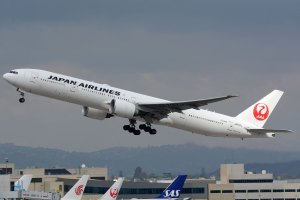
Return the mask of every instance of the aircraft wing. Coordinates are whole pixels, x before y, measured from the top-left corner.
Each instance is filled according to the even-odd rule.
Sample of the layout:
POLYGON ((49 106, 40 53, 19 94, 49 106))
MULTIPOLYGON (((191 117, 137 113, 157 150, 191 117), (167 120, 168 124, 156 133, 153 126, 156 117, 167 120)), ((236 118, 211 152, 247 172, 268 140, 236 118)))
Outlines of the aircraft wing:
POLYGON ((155 113, 162 113, 167 114, 171 112, 177 112, 182 113, 183 110, 194 108, 192 109, 199 109, 199 107, 207 105, 211 103, 219 102, 220 101, 231 98, 236 97, 236 96, 229 95, 227 96, 220 97, 214 98, 197 100, 185 101, 172 102, 152 103, 139 103, 138 105, 140 109, 146 112, 155 113))
POLYGON ((257 134, 261 134, 272 133, 293 133, 293 131, 292 130, 278 129, 247 129, 249 132, 257 134))

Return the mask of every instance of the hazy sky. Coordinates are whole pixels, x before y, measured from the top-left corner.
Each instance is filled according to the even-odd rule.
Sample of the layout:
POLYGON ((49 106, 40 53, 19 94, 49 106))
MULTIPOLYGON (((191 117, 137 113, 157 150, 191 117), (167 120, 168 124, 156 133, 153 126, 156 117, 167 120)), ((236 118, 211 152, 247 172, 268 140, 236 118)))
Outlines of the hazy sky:
POLYGON ((212 97, 232 94, 240 97, 207 106, 206 109, 234 116, 274 89, 284 90, 285 94, 265 126, 269 128, 283 128, 295 130, 296 134, 284 134, 272 139, 251 139, 242 141, 238 139, 215 138, 197 135, 175 129, 157 126, 158 133, 155 137, 145 134, 136 137, 122 130, 122 126, 129 121, 125 119, 115 118, 102 121, 88 119, 82 116, 80 106, 28 94, 25 104, 18 104, 18 92, 2 78, 0 85, 0 142, 28 146, 57 148, 74 151, 93 151, 116 146, 153 146, 168 144, 194 143, 211 147, 254 148, 282 151, 300 151, 299 113, 300 59, 300 1, 253 0, 249 1, 177 1, 173 0, 157 1, 130 0, 126 1, 76 1, 72 0, 46 1, 1 1, 0 3, 0 69, 1 75, 14 68, 39 68, 99 82, 134 91, 171 100, 186 100, 212 97))

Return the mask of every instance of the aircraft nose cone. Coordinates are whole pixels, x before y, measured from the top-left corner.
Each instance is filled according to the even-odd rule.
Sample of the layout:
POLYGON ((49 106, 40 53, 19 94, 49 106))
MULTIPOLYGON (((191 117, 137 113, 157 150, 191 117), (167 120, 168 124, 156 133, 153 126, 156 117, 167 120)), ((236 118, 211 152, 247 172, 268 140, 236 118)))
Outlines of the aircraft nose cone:
POLYGON ((3 76, 3 77, 6 81, 8 78, 8 74, 6 72, 3 76))

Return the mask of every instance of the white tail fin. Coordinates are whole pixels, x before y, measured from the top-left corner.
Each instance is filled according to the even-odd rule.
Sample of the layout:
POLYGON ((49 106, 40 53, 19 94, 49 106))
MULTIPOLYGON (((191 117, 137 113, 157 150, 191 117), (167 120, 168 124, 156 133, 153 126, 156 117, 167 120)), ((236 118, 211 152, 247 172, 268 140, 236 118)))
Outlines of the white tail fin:
POLYGON ((258 127, 263 127, 266 122, 277 104, 283 94, 283 91, 275 90, 248 108, 237 116, 236 117, 236 118, 241 119, 250 123, 258 127))
POLYGON ((118 179, 107 191, 100 199, 101 200, 116 200, 120 190, 123 182, 124 180, 124 178, 118 178, 118 179))
POLYGON ((27 191, 31 182, 32 176, 33 175, 23 175, 19 180, 14 183, 14 191, 24 190, 27 191))
POLYGON ((89 175, 83 175, 77 182, 69 191, 63 198, 60 199, 62 200, 81 200, 82 196, 88 180, 89 179, 89 175))

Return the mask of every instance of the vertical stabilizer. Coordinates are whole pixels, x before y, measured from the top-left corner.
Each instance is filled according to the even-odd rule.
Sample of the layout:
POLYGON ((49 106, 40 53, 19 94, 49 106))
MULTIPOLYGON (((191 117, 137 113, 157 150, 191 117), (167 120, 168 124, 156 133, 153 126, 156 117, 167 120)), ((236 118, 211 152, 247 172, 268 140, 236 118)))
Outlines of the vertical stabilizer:
POLYGON ((19 180, 14 183, 14 191, 24 190, 27 191, 30 185, 32 177, 32 175, 23 175, 19 180))
POLYGON ((248 108, 237 116, 235 117, 237 118, 248 122, 258 127, 262 128, 268 119, 278 102, 283 94, 283 91, 278 90, 274 90, 266 96, 248 108))
POLYGON ((88 180, 89 179, 89 175, 83 175, 77 182, 68 192, 61 200, 81 200, 82 196, 88 180))
POLYGON ((184 184, 187 177, 187 175, 179 175, 161 194, 156 198, 162 199, 179 198, 181 190, 182 190, 184 184))
POLYGON ((120 190, 123 182, 124 180, 125 179, 120 177, 107 191, 100 199, 101 200, 116 200, 120 190))

